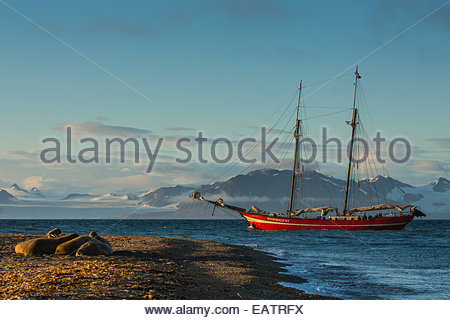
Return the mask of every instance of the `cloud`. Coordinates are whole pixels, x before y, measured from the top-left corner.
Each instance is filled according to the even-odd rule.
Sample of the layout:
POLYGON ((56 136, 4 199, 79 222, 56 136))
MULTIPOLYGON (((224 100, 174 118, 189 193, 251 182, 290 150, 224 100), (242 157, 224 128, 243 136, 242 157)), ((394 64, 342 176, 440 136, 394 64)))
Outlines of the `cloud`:
POLYGON ((38 156, 38 151, 32 149, 30 150, 0 150, 0 156, 8 160, 33 160, 38 159, 39 155, 38 156))
POLYGON ((445 149, 450 149, 450 138, 428 138, 430 139, 425 139, 425 141, 433 142, 435 144, 439 147, 445 149))
POLYGON ((143 37, 148 38, 156 38, 157 34, 153 29, 146 24, 138 21, 129 21, 112 18, 100 18, 89 24, 88 28, 90 32, 108 33, 123 36, 143 37))
POLYGON ((186 127, 169 127, 171 128, 166 128, 167 131, 194 131, 197 129, 186 127))
POLYGON ((129 137, 142 136, 150 134, 152 132, 149 130, 141 129, 130 127, 120 126, 106 125, 99 122, 93 121, 89 121, 87 122, 80 122, 66 123, 61 125, 56 129, 63 131, 65 131, 67 127, 71 127, 72 131, 72 134, 96 135, 103 136, 114 136, 129 137))
POLYGON ((57 182, 57 180, 55 179, 47 179, 41 176, 32 176, 25 178, 22 183, 22 184, 25 188, 26 189, 30 189, 34 187, 38 187, 37 188, 42 190, 47 189, 50 187, 48 186, 57 182))
POLYGON ((429 172, 442 173, 448 175, 450 171, 450 164, 446 162, 433 160, 417 160, 419 161, 414 161, 413 164, 410 169, 411 169, 418 172, 422 172, 431 173, 429 172))
POLYGON ((151 175, 143 174, 136 174, 134 175, 123 176, 117 177, 111 177, 100 179, 99 183, 102 184, 112 186, 113 189, 117 189, 119 188, 124 190, 137 189, 148 189, 151 184, 152 180, 153 179, 151 175))

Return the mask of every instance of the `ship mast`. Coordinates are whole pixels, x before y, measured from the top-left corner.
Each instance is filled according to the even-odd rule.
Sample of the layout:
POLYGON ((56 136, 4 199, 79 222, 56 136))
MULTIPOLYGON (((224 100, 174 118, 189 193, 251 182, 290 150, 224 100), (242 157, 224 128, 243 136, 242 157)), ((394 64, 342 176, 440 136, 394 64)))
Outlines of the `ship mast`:
POLYGON ((356 104, 357 81, 361 78, 361 77, 358 72, 358 66, 356 66, 355 76, 354 91, 354 95, 352 111, 352 119, 350 124, 352 128, 352 133, 351 137, 350 146, 349 160, 347 176, 345 192, 345 197, 343 210, 343 214, 346 215, 347 211, 347 207, 348 195, 350 179, 351 170, 353 154, 353 147, 355 131, 356 125, 357 125, 356 120, 357 113, 356 104))
POLYGON ((297 109, 296 116, 296 124, 294 133, 295 143, 294 159, 293 164, 292 175, 290 195, 290 199, 288 212, 288 216, 290 216, 294 208, 293 208, 295 196, 296 188, 296 168, 298 160, 298 151, 300 131, 300 127, 301 121, 299 118, 300 101, 301 95, 302 81, 300 81, 298 99, 297 109))

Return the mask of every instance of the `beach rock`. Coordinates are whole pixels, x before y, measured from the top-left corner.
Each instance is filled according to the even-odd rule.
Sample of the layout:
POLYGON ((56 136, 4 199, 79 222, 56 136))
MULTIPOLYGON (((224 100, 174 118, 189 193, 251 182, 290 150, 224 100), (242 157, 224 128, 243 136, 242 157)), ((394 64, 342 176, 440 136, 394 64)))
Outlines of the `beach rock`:
POLYGON ((95 238, 92 238, 92 240, 83 244, 76 252, 76 256, 87 256, 106 255, 104 256, 110 255, 113 253, 112 248, 109 244, 109 242, 107 243, 102 241, 95 238))
POLYGON ((77 234, 73 233, 66 235, 57 237, 41 238, 32 239, 18 243, 15 247, 15 252, 19 254, 23 254, 27 256, 39 254, 53 254, 58 246, 63 243, 71 240, 79 236, 77 234))
POLYGON ((85 243, 90 241, 94 239, 94 238, 90 236, 83 235, 75 238, 69 241, 62 243, 56 247, 56 249, 54 253, 60 255, 74 255, 81 246, 85 243))

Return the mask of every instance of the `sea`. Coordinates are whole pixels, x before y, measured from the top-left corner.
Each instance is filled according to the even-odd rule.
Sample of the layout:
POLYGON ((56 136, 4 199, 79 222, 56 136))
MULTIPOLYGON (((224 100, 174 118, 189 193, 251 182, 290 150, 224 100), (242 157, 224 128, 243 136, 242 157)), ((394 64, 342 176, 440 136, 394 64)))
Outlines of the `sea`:
POLYGON ((308 282, 300 284, 282 283, 282 285, 295 287, 305 292, 345 299, 450 299, 450 220, 434 220, 416 219, 400 231, 329 231, 309 230, 287 231, 259 231, 248 228, 246 220, 91 220, 51 220, 5 219, 0 221, 0 233, 44 234, 52 228, 59 227, 66 233, 74 232, 86 234, 93 230, 100 234, 121 235, 135 235, 207 239, 224 243, 244 245, 270 254, 290 265, 285 268, 285 272, 305 278, 308 282))

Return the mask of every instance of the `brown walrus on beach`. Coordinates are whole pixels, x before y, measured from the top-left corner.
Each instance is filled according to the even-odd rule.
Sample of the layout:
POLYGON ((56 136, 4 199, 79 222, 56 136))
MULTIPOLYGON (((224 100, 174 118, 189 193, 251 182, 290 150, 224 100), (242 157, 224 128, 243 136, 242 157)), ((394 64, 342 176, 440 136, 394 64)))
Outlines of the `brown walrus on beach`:
POLYGON ((105 243, 109 246, 112 247, 110 243, 107 239, 104 238, 99 236, 95 231, 90 231, 92 232, 88 235, 90 236, 105 243))
POLYGON ((75 238, 69 241, 62 243, 56 247, 56 249, 54 253, 60 255, 75 255, 76 251, 85 243, 90 241, 94 239, 94 238, 90 236, 83 235, 75 238))
POLYGON ((110 255, 113 253, 112 248, 109 244, 98 239, 94 238, 92 238, 92 240, 83 244, 76 252, 76 256, 87 256, 106 255, 110 255))
POLYGON ((47 233, 45 237, 48 238, 52 238, 61 236, 61 229, 57 228, 55 228, 53 229, 47 233))
POLYGON ((110 243, 105 239, 99 236, 96 232, 92 231, 88 236, 79 236, 69 241, 63 243, 58 246, 55 251, 55 254, 66 255, 75 255, 78 249, 83 246, 83 245, 92 241, 98 241, 102 244, 94 245, 91 249, 85 252, 96 252, 94 247, 102 248, 104 249, 97 249, 98 252, 105 252, 107 253, 85 254, 86 255, 95 255, 112 254, 112 249, 110 243), (108 251, 107 246, 109 249, 108 251))
POLYGON ((79 236, 77 234, 73 233, 68 235, 60 236, 51 236, 44 238, 40 238, 32 239, 18 243, 15 247, 15 252, 21 254, 28 256, 38 254, 53 254, 58 246, 63 243, 71 240, 79 236))

